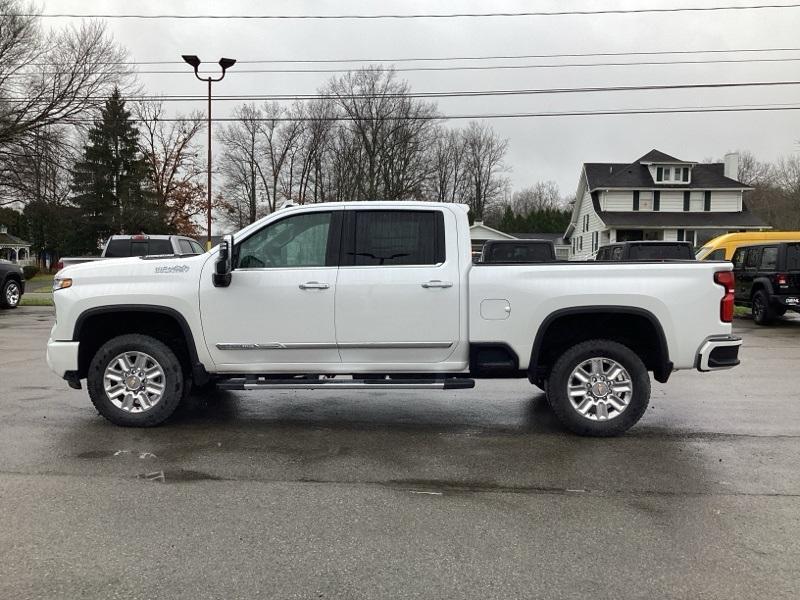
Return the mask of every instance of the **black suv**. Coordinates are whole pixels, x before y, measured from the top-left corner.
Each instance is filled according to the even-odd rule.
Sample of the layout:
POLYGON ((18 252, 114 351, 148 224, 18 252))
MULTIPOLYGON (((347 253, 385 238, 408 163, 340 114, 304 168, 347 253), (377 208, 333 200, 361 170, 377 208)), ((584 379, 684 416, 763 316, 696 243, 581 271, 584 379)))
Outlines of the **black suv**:
POLYGON ((15 308, 17 307, 24 292, 25 282, 23 271, 19 265, 4 260, 0 260, 0 308, 15 308))
POLYGON ((787 310, 800 311, 800 242, 785 242, 738 247, 733 257, 735 280, 735 305, 751 307, 754 322, 760 325, 766 325, 775 318, 783 315, 787 310))
POLYGON ((693 248, 690 242, 668 241, 628 241, 609 244, 600 248, 595 256, 595 261, 642 261, 665 260, 695 260, 693 248))

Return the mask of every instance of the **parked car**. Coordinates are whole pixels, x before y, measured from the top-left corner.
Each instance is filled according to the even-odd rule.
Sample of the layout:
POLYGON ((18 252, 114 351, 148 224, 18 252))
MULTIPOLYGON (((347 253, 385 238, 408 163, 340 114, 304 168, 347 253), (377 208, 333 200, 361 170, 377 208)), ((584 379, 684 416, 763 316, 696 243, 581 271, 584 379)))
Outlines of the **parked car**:
POLYGON ((216 382, 221 388, 241 390, 315 389, 472 389, 475 378, 526 378, 544 390, 560 422, 577 434, 605 436, 619 434, 634 425, 646 411, 650 395, 649 371, 662 383, 677 369, 710 371, 737 366, 740 338, 732 335, 733 281, 730 262, 604 263, 472 264, 467 206, 457 204, 379 201, 304 205, 278 211, 227 237, 212 252, 197 256, 127 258, 66 268, 53 280, 57 319, 46 348, 49 367, 76 389, 85 378, 92 404, 108 420, 123 426, 155 426, 170 417, 189 386, 216 382))
POLYGON ((17 308, 25 290, 25 280, 23 270, 20 266, 12 262, 0 259, 0 308, 17 308))
POLYGON ((766 325, 789 310, 800 312, 800 241, 796 242, 765 244, 739 247, 733 257, 735 280, 735 304, 741 306, 750 307, 754 321, 760 325, 766 325))
POLYGON ((136 235, 114 235, 109 238, 104 247, 100 257, 75 257, 61 258, 55 267, 59 269, 76 264, 102 260, 109 258, 118 258, 136 256, 169 255, 192 255, 201 254, 205 252, 202 246, 192 238, 174 235, 151 235, 140 234, 136 235))
POLYGON ((675 260, 696 260, 691 242, 667 241, 626 241, 605 245, 598 249, 595 261, 642 261, 675 260))
POLYGON ((552 241, 530 239, 532 240, 489 240, 485 242, 481 253, 480 262, 496 264, 506 263, 523 264, 530 264, 552 262, 556 261, 555 247, 552 241))
POLYGON ((697 260, 731 260, 738 247, 773 242, 783 242, 800 241, 800 231, 750 231, 725 234, 717 237, 706 243, 696 254, 697 260))

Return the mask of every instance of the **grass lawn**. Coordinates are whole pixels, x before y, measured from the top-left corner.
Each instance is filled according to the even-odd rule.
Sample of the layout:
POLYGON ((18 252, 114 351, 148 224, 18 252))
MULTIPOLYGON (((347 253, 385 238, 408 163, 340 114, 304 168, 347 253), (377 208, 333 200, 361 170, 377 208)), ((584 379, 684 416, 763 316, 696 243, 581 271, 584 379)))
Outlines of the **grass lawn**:
POLYGON ((53 306, 52 291, 53 274, 41 273, 26 281, 26 291, 20 301, 20 306, 53 306))
POLYGON ((749 307, 735 306, 734 311, 734 315, 737 317, 749 317, 751 314, 751 310, 749 307))

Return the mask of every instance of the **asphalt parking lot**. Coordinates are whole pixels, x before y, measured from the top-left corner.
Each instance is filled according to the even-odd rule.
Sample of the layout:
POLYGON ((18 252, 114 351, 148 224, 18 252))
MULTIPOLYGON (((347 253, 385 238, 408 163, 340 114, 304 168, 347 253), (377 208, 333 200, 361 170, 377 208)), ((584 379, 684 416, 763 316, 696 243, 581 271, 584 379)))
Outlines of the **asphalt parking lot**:
POLYGON ((479 382, 476 390, 444 392, 264 392, 220 393, 206 401, 197 400, 165 426, 149 430, 117 428, 97 415, 84 391, 71 390, 45 367, 44 347, 52 321, 52 309, 21 308, 0 313, 0 598, 651 598, 798 598, 800 587, 800 319, 792 318, 765 329, 739 319, 735 328, 745 339, 740 368, 713 374, 676 373, 667 385, 655 384, 650 410, 637 427, 617 439, 582 439, 563 432, 555 422, 540 391, 521 381, 479 382))

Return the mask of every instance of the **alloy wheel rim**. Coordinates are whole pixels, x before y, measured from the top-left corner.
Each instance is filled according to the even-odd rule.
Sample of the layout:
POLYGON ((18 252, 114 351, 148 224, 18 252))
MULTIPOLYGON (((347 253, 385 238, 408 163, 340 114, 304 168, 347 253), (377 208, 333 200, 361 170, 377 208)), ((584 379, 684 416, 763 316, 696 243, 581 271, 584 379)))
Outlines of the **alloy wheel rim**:
POLYGON ((142 413, 150 410, 161 401, 164 392, 166 383, 165 372, 159 363, 151 356, 143 352, 135 351, 129 351, 118 355, 109 362, 105 370, 103 380, 104 389, 107 397, 114 406, 126 412, 133 413, 142 413))
POLYGON ((570 374, 567 384, 567 393, 571 405, 576 412, 586 419, 603 422, 617 418, 627 409, 633 394, 633 385, 629 373, 618 361, 605 357, 593 357, 579 363, 570 374))
POLYGON ((12 306, 16 306, 19 301, 19 287, 14 283, 10 283, 6 289, 6 300, 8 304, 12 306))
POLYGON ((760 318, 763 312, 763 304, 759 296, 754 299, 753 310, 755 318, 760 318))

